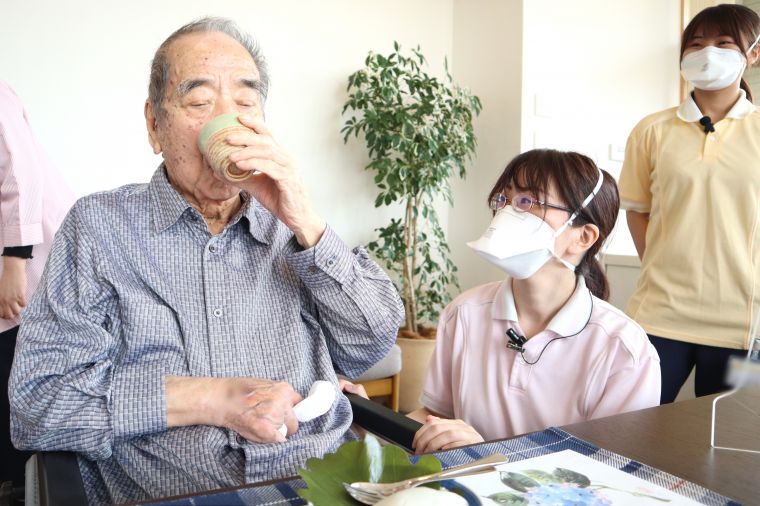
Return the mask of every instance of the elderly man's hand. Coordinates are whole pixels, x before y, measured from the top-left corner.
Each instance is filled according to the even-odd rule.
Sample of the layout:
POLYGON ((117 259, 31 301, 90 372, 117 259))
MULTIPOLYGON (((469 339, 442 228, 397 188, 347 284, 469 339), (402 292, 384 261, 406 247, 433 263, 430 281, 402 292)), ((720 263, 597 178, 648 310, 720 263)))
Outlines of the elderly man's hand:
POLYGON ((9 256, 3 256, 3 271, 0 280, 0 318, 5 319, 12 319, 18 316, 22 310, 27 305, 26 294, 27 281, 26 274, 26 259, 9 256))
POLYGON ((318 242, 326 228, 326 223, 314 210, 306 192, 300 171, 295 167, 290 157, 277 143, 261 118, 241 115, 239 121, 254 131, 247 133, 237 133, 229 136, 227 140, 230 144, 243 147, 229 156, 239 169, 259 172, 237 186, 249 192, 265 207, 286 225, 295 235, 300 245, 305 248, 310 248, 318 242))
POLYGON ((165 381, 167 405, 167 423, 169 427, 192 425, 212 425, 231 429, 250 441, 262 443, 281 442, 286 439, 278 430, 283 424, 287 426, 288 435, 295 433, 299 426, 292 407, 303 399, 289 383, 253 378, 213 378, 167 377, 165 381))
POLYGON ((245 378, 231 378, 229 382, 229 389, 227 399, 222 410, 221 425, 233 430, 250 441, 265 443, 274 441, 285 442, 285 438, 278 430, 283 424, 287 426, 287 435, 295 433, 298 427, 298 421, 293 411, 293 406, 303 399, 288 383, 257 379, 245 378))

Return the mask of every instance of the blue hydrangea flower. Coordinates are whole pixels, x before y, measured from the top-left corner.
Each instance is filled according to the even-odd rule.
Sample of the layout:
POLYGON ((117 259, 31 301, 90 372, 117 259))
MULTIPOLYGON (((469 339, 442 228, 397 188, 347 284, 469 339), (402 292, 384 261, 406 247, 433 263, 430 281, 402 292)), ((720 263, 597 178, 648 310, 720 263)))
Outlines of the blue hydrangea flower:
POLYGON ((612 503, 608 498, 593 490, 587 488, 583 488, 571 483, 550 483, 529 489, 523 496, 528 502, 529 505, 552 506, 610 506, 612 503))

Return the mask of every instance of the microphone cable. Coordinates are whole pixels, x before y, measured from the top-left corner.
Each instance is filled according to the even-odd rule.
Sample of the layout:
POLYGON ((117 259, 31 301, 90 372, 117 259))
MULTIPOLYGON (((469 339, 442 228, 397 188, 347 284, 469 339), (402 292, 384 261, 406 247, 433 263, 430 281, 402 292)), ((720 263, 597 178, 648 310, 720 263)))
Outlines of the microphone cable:
MULTIPOLYGON (((555 341, 558 340, 576 336, 585 330, 589 323, 592 317, 594 305, 593 300, 593 295, 590 290, 587 289, 589 294, 591 304, 591 308, 587 319, 583 326, 576 333, 565 336, 560 336, 553 338, 547 343, 544 346, 535 361, 531 362, 526 359, 524 353, 525 352, 524 348, 520 344, 519 348, 512 346, 506 346, 509 348, 519 352, 524 362, 529 365, 533 365, 538 362, 549 345, 555 341)), ((507 332, 508 334, 510 329, 515 334, 516 334, 511 327, 507 332)), ((524 340, 524 336, 517 336, 520 337, 524 340)), ((522 342, 528 341, 526 340, 522 342)))

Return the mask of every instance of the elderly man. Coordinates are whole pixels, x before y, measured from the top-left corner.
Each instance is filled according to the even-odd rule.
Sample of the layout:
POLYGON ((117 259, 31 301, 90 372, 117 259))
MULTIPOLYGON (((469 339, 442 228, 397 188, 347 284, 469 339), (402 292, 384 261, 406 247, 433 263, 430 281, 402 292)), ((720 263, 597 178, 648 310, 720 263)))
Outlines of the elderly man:
POLYGON ((165 159, 148 184, 132 185, 80 199, 67 217, 55 240, 41 286, 24 315, 10 389, 14 444, 23 449, 76 451, 91 503, 112 503, 221 487, 292 475, 308 457, 322 455, 350 437, 351 407, 341 395, 327 414, 299 427, 292 408, 319 378, 337 384, 336 371, 355 377, 383 356, 392 345, 403 310, 393 284, 362 248, 351 252, 310 205, 297 168, 266 127, 262 112, 268 84, 265 63, 256 45, 229 20, 208 17, 180 28, 159 47, 153 62, 145 114, 150 145, 165 159), (250 130, 228 140, 241 148, 230 157, 239 169, 260 172, 247 180, 233 185, 212 173, 195 144, 200 130, 210 118, 233 111, 250 130), (287 438, 277 431, 285 423, 287 438))

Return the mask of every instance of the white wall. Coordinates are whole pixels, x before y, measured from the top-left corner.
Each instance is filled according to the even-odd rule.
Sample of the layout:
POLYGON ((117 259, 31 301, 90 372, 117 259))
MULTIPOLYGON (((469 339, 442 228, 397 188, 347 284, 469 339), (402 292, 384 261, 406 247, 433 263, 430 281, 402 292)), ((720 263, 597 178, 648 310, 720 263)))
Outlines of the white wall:
POLYGON ((491 217, 486 201, 488 193, 508 161, 520 152, 521 115, 522 47, 523 43, 522 0, 454 0, 453 61, 453 75, 456 80, 468 86, 482 100, 483 110, 474 123, 478 144, 477 157, 469 167, 467 179, 452 182, 454 205, 450 213, 448 234, 453 260, 460 269, 459 276, 462 289, 502 278, 504 273, 479 258, 466 246, 466 242, 477 239, 487 227, 491 217))
MULTIPOLYGON (((680 0, 575 0, 568 2, 553 0, 529 0, 524 2, 522 146, 523 150, 542 147, 580 151, 594 159, 601 167, 617 178, 622 164, 621 154, 630 131, 640 119, 651 113, 678 105, 679 81, 680 0)), ((619 220, 614 236, 608 246, 611 253, 636 255, 624 220, 619 220)))
POLYGON ((435 73, 442 73, 444 56, 452 54, 452 0, 385 0, 381 1, 325 0, 319 2, 247 0, 99 1, 77 0, 3 0, 0 10, 0 78, 9 82, 24 101, 33 126, 44 145, 78 195, 149 179, 160 159, 148 147, 142 111, 147 92, 149 63, 157 46, 173 31, 190 20, 207 14, 231 17, 259 40, 270 63, 272 82, 266 117, 279 140, 299 161, 316 206, 350 245, 369 242, 374 236, 373 229, 386 223, 392 211, 372 208, 376 191, 370 174, 362 169, 368 161, 363 142, 354 140, 345 146, 339 133, 347 75, 361 67, 368 51, 391 52, 393 39, 408 47, 420 44, 435 73))

